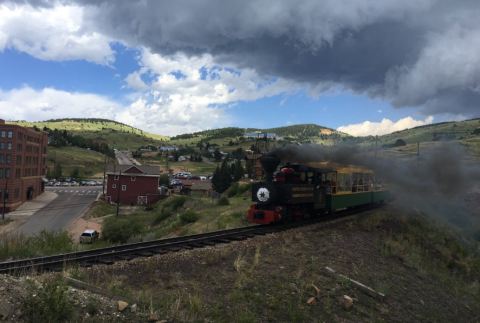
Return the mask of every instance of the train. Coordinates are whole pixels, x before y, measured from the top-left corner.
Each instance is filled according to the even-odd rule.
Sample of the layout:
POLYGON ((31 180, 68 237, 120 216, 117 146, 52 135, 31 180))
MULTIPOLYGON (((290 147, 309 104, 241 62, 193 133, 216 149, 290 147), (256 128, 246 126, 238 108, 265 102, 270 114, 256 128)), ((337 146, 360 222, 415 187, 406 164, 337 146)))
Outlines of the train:
POLYGON ((362 166, 347 165, 331 162, 322 161, 297 164, 287 164, 280 168, 279 172, 274 173, 282 161, 274 155, 264 155, 259 160, 265 172, 265 182, 257 182, 252 185, 252 204, 248 211, 248 217, 251 222, 264 225, 279 223, 298 222, 308 218, 332 214, 336 210, 355 207, 377 203, 382 203, 391 199, 391 191, 380 183, 375 181, 375 176, 372 170, 362 166))

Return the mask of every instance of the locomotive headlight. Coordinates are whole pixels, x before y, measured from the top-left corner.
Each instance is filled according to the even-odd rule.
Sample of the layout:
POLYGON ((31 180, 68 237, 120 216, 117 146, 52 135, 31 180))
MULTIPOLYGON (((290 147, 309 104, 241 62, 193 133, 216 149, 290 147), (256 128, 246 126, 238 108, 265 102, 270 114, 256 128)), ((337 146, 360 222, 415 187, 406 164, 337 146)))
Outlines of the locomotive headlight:
POLYGON ((261 187, 257 192, 257 199, 261 202, 266 202, 270 197, 270 191, 265 187, 261 187))

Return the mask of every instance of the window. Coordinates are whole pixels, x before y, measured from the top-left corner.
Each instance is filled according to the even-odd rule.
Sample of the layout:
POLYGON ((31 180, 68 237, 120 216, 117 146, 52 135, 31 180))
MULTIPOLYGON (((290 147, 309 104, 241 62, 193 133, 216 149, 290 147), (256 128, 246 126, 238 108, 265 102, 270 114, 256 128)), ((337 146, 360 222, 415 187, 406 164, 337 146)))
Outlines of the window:
POLYGON ((45 165, 46 161, 46 160, 45 156, 42 160, 42 165, 45 165))
POLYGON ((23 144, 17 144, 17 151, 22 151, 22 147, 23 149, 22 145, 23 144))
POLYGON ((133 175, 131 178, 131 181, 135 181, 136 179, 135 175, 134 177, 133 175))
POLYGON ((43 153, 46 154, 47 153, 47 149, 45 146, 43 149, 43 153))
POLYGON ((16 162, 17 165, 21 165, 22 163, 22 156, 21 155, 17 155, 16 162))
POLYGON ((4 154, 0 154, 0 164, 3 164, 4 162, 4 154))
POLYGON ((119 175, 115 175, 114 180, 119 180, 119 175))
POLYGON ((5 144, 6 143, 2 142, 0 144, 0 149, 3 150, 5 149, 5 144))
POLYGON ((2 198, 2 190, 0 187, 0 202, 2 198))
POLYGON ((126 185, 122 185, 122 191, 126 191, 126 185))
POLYGON ((11 169, 7 168, 5 170, 5 178, 10 178, 10 170, 11 169))
POLYGON ((11 150, 12 148, 12 143, 8 142, 10 143, 7 143, 7 150, 11 150))
POLYGON ((6 156, 6 164, 10 164, 11 162, 11 156, 12 155, 8 154, 6 156))
POLYGON ((6 136, 6 132, 7 131, 3 130, 1 132, 1 138, 5 138, 6 136))
POLYGON ((0 178, 3 178, 3 172, 4 172, 3 168, 0 168, 0 178))
POLYGON ((15 172, 15 178, 20 178, 21 174, 21 169, 16 169, 15 172))
POLYGON ((112 188, 116 188, 116 184, 114 184, 113 183, 112 188))
POLYGON ((13 138, 13 132, 12 131, 8 131, 8 138, 13 138))
POLYGON ((18 198, 19 196, 19 188, 15 188, 14 191, 14 198, 18 198))
POLYGON ((21 134, 19 131, 18 135, 18 139, 21 140, 23 140, 24 136, 22 132, 21 134))

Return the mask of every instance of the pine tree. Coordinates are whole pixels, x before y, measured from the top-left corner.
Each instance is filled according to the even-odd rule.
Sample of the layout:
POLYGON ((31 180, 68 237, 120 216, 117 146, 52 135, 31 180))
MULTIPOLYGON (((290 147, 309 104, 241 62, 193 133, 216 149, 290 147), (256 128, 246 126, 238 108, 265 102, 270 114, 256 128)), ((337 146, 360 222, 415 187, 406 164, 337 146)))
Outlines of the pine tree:
POLYGON ((240 161, 237 161, 235 165, 235 170, 233 174, 233 181, 237 182, 238 181, 244 176, 245 171, 240 161))

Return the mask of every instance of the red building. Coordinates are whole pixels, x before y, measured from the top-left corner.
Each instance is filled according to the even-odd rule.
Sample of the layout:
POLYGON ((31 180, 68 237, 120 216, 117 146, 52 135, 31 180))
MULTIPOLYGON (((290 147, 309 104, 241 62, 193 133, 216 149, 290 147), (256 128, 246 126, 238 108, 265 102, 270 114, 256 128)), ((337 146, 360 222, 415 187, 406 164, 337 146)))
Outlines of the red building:
POLYGON ((33 128, 26 127, 10 124, 6 124, 4 120, 0 119, 0 210, 7 212, 13 211, 26 201, 35 198, 44 191, 48 140, 48 133, 43 131, 37 131, 33 128))
POLYGON ((160 174, 160 170, 158 166, 121 165, 107 165, 107 182, 106 201, 115 203, 118 199, 121 204, 149 204, 155 202, 160 199, 160 196, 158 186, 160 174))

